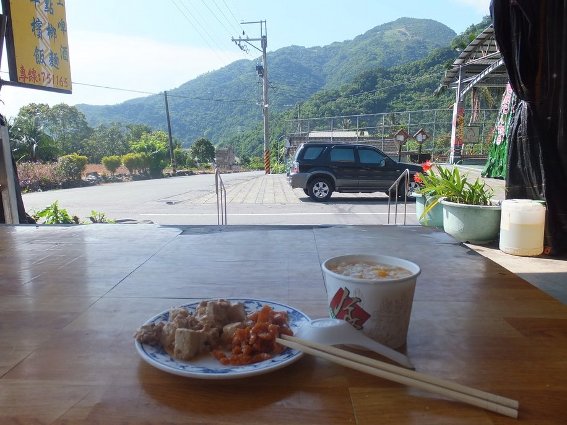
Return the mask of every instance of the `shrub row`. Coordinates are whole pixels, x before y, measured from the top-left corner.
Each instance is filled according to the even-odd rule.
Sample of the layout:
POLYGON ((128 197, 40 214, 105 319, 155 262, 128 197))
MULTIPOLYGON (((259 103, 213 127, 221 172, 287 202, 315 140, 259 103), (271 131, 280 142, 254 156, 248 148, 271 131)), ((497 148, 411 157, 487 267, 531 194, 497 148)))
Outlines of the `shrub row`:
POLYGON ((81 178, 87 164, 88 157, 76 154, 71 154, 60 157, 57 162, 49 163, 33 163, 29 162, 19 163, 17 167, 19 181, 22 192, 37 191, 80 186, 82 182, 81 178))

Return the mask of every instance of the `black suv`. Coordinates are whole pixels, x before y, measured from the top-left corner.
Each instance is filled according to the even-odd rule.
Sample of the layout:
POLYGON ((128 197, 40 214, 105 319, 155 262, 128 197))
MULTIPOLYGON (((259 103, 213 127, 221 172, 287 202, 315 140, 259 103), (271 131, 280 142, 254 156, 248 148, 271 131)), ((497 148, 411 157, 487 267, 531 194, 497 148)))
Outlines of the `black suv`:
MULTIPOLYGON (((327 201, 331 196, 333 191, 342 192, 372 192, 383 191, 387 193, 389 189, 403 172, 408 168, 410 175, 410 184, 414 185, 413 176, 419 172, 423 172, 423 168, 416 164, 397 162, 378 149, 369 145, 337 143, 304 143, 298 149, 288 177, 288 181, 292 188, 300 188, 315 201, 327 201)), ((405 183, 402 178, 398 191, 398 196, 404 196, 405 183)))

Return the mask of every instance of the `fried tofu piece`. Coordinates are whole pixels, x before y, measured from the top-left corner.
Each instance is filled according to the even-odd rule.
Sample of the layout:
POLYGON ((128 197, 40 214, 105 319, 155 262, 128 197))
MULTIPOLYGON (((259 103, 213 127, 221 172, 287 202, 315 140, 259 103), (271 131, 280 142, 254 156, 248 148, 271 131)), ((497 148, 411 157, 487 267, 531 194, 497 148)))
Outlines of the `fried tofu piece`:
POLYGON ((161 344, 167 353, 172 353, 174 349, 175 339, 175 333, 178 327, 174 323, 170 322, 166 322, 162 329, 161 336, 160 341, 161 339, 161 344))
POLYGON ((181 360, 190 360, 202 352, 205 346, 205 342, 207 338, 207 334, 202 332, 189 329, 180 328, 175 331, 174 357, 181 360))

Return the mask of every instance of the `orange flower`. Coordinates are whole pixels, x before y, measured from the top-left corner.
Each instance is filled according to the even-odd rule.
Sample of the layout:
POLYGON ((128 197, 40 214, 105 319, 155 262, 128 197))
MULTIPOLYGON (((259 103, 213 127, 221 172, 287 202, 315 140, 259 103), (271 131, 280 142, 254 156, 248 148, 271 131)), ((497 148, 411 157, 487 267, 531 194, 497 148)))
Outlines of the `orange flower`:
POLYGON ((417 183, 421 183, 423 182, 421 178, 421 174, 420 173, 416 173, 413 177, 414 182, 417 183))
POLYGON ((429 171, 432 167, 433 165, 430 160, 428 160, 422 164, 422 167, 424 171, 425 172, 429 171))

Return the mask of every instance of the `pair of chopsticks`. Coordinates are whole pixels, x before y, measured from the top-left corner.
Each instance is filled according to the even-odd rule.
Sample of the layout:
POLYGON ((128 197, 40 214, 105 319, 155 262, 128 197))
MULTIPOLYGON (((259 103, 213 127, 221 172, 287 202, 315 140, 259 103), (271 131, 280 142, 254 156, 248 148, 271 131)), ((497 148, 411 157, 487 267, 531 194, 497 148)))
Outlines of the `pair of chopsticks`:
POLYGON ((518 417, 519 402, 514 400, 442 379, 430 376, 363 356, 331 346, 317 343, 291 336, 283 335, 275 340, 280 344, 311 355, 323 358, 343 366, 395 382, 435 393, 481 408, 514 418, 518 417))

